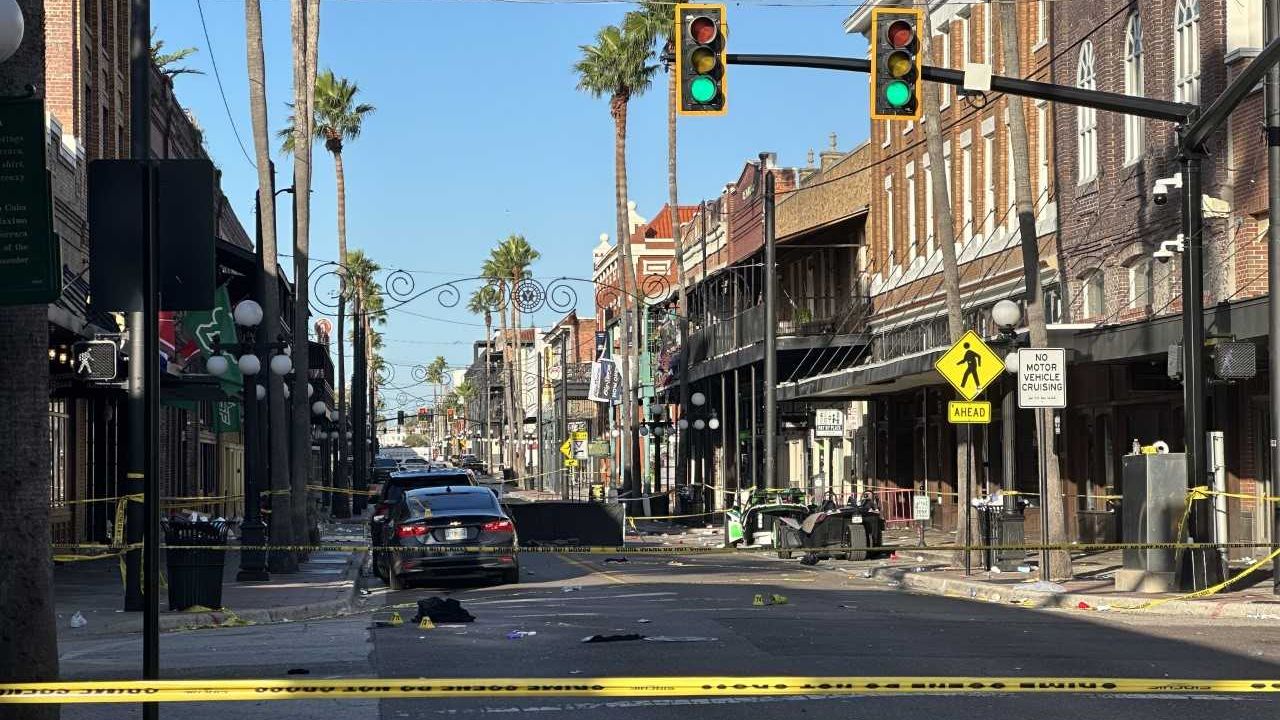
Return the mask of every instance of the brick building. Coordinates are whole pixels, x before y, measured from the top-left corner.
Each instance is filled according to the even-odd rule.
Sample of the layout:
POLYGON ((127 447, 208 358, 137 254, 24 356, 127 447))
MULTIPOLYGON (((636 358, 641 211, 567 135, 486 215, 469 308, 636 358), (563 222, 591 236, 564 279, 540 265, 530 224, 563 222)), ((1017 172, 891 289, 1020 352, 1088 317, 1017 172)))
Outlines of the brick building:
MULTIPOLYGON (((1025 290, 1007 107, 1011 99, 1003 96, 966 96, 950 86, 938 86, 943 158, 929 156, 921 122, 873 122, 867 171, 873 189, 865 268, 872 309, 867 320, 871 341, 866 358, 837 378, 824 380, 828 393, 868 399, 866 477, 894 506, 911 492, 926 492, 936 500, 934 523, 950 527, 956 519, 957 434, 943 414, 954 394, 933 370, 933 361, 951 344, 945 312, 941 249, 937 240, 932 163, 943 162, 951 208, 965 326, 989 337, 995 334, 988 311, 1000 299, 1021 297, 1025 290)), ((996 75, 1004 71, 1003 48, 996 2, 934 3, 928 13, 927 63, 962 69, 967 63, 989 64, 996 75)), ((1046 313, 1051 324, 1058 319, 1059 295, 1056 236, 1059 202, 1054 185, 1051 107, 1022 99, 1028 124, 1030 169, 1046 313)), ((1046 81, 1052 71, 1047 2, 1017 2, 1020 63, 1023 76, 1046 81)), ((979 489, 1000 483, 1000 422, 995 422, 975 432, 973 451, 979 489)), ((866 3, 845 20, 846 32, 868 34, 872 8, 898 4, 888 0, 866 3)), ((992 398, 1008 389, 997 385, 987 392, 992 398)), ((1035 479, 1027 475, 1028 491, 1035 479)))
MULTIPOLYGON (((1093 496, 1121 491, 1121 459, 1135 439, 1144 444, 1163 439, 1177 452, 1184 444, 1182 384, 1165 373, 1168 347, 1181 339, 1181 260, 1160 263, 1151 256, 1162 242, 1174 240, 1180 230, 1181 190, 1171 190, 1168 204, 1155 203, 1151 191, 1157 180, 1178 174, 1176 128, 1167 123, 1062 106, 1056 115, 1056 184, 1061 194, 1061 267, 1065 309, 1077 330, 1069 345, 1078 352, 1069 376, 1070 406, 1064 417, 1067 512, 1081 538, 1117 536, 1113 512, 1093 496)), ((1210 103, 1264 44, 1261 0, 1216 3, 1193 0, 1106 1, 1052 11, 1053 80, 1058 83, 1194 103, 1210 103)), ((1209 140, 1203 166, 1206 330, 1209 336, 1231 336, 1266 346, 1266 158, 1262 132, 1262 94, 1260 85, 1209 140)), ((1248 497, 1230 500, 1229 527, 1232 542, 1271 539, 1257 496, 1266 494, 1268 465, 1265 439, 1271 434, 1265 370, 1253 381, 1210 385, 1208 428, 1225 432, 1228 489, 1248 497)))

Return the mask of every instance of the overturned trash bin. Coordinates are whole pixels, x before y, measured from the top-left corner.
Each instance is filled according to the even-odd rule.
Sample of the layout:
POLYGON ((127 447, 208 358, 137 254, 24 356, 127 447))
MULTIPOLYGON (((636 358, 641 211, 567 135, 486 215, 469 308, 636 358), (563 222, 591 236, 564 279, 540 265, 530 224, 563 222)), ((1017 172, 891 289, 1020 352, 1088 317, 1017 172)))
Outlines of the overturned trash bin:
POLYGON ((225 551, 214 546, 227 546, 228 528, 224 521, 203 521, 189 522, 177 520, 163 522, 169 605, 170 611, 182 611, 195 606, 217 609, 222 607, 221 599, 225 559, 225 551))

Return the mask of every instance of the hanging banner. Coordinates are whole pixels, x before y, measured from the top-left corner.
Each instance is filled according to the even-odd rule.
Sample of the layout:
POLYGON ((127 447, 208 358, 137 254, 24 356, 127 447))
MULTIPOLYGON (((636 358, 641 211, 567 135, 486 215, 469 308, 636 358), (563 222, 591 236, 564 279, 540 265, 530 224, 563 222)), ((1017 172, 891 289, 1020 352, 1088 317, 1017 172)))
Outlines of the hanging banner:
POLYGON ((621 393, 620 378, 613 361, 607 358, 601 358, 592 363, 590 380, 588 392, 588 399, 595 402, 605 403, 616 402, 621 393))
MULTIPOLYGON (((205 359, 212 355, 215 341, 220 341, 223 346, 237 344, 238 340, 227 288, 224 284, 214 292, 214 307, 207 311, 187 311, 183 317, 182 326, 187 335, 191 337, 205 359)), ((243 378, 237 364, 232 360, 227 373, 220 378, 224 387, 229 392, 239 391, 243 386, 243 378)))
POLYGON ((240 404, 233 402, 220 402, 215 405, 215 417, 214 430, 219 433, 228 432, 239 432, 241 428, 241 419, 240 404))
POLYGON ((62 268, 59 242, 53 231, 49 182, 46 167, 46 128, 43 100, 0 102, 0 198, 4 198, 0 205, 0 305, 48 304, 55 301, 62 291, 62 268))

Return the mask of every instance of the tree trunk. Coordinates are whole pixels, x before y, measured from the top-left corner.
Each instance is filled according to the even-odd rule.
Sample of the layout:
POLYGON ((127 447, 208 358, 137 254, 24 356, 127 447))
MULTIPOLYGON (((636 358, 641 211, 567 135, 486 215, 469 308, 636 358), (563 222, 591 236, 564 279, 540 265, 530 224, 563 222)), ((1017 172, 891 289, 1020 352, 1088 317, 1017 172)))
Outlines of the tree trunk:
MULTIPOLYGON (((688 328, 687 283, 683 258, 683 240, 680 226, 677 183, 677 89, 674 68, 668 66, 668 106, 667 110, 668 138, 668 170, 669 204, 675 254, 678 285, 678 322, 680 349, 679 369, 680 401, 679 411, 682 417, 690 406, 690 392, 688 373, 688 328)), ((677 435, 676 486, 688 485, 688 465, 690 453, 689 441, 690 435, 680 431, 677 435)))
MULTIPOLYGON (((959 271, 955 245, 954 227, 943 146, 939 104, 939 85, 935 83, 923 83, 923 121, 932 180, 935 223, 935 232, 942 255, 944 296, 950 340, 954 343, 964 334, 959 271)), ((956 462, 958 501, 957 513, 958 543, 967 545, 976 539, 974 514, 968 500, 971 496, 972 456, 970 445, 956 431, 956 462)), ((927 11, 923 14, 925 26, 924 37, 932 39, 931 20, 927 11)), ((965 560, 961 552, 959 562, 965 560)), ((929 50, 925 57, 932 57, 929 50)))
MULTIPOLYGON (((504 431, 502 461, 508 467, 514 466, 513 443, 514 433, 513 424, 514 420, 513 381, 511 369, 512 351, 510 315, 513 312, 511 290, 504 291, 506 297, 500 312, 500 322, 502 327, 503 369, 504 419, 504 431)), ((500 283, 505 286, 506 281, 500 283)))
POLYGON ((517 268, 513 274, 512 285, 513 304, 511 309, 515 336, 515 350, 512 355, 512 368, 513 404, 517 414, 513 418, 513 463, 517 477, 524 476, 525 456, 525 445, 523 437, 523 429, 525 414, 523 400, 523 348, 521 327, 522 321, 515 297, 520 280, 523 279, 523 268, 517 268))
MULTIPOLYGON (((333 151, 336 189, 339 278, 340 286, 339 293, 336 343, 338 356, 337 375, 338 429, 338 479, 335 487, 351 489, 351 479, 347 468, 348 458, 346 425, 347 409, 345 366, 345 339, 343 332, 347 287, 346 257, 347 253, 346 224, 345 174, 341 146, 333 151)), ((333 514, 339 518, 349 517, 351 504, 349 494, 337 493, 334 498, 333 514)))
MULTIPOLYGON (((1014 179, 1017 215, 1026 275, 1026 315, 1032 347, 1048 347, 1048 339, 1040 276, 1039 252, 1034 203, 1031 186, 1029 144, 1024 99, 1008 96, 1005 101, 1008 106, 1010 134, 1010 149, 1013 154, 1014 179)), ((1037 441, 1041 446, 1045 476, 1042 501, 1042 522, 1047 522, 1049 543, 1067 544, 1059 460, 1052 442, 1037 441)), ((1021 78, 1018 16, 1013 3, 1001 3, 1000 25, 1006 75, 1021 78)), ((1072 574, 1070 554, 1066 550, 1050 551, 1048 576, 1054 579, 1070 578, 1072 574)), ((1041 416, 1042 435, 1048 437, 1052 427, 1052 410, 1036 410, 1041 416)))
MULTIPOLYGON (((5 381, 0 384, 0 445, 6 459, 0 476, 0 537, 0 670, 7 682, 57 682, 59 669, 52 578, 50 510, 51 460, 49 438, 49 364, 46 350, 49 346, 48 306, 42 305, 0 307, 0 372, 5 381)), ((0 64, 0 94, 19 94, 26 84, 44 85, 43 71, 34 75, 19 72, 19 68, 43 68, 45 59, 45 7, 39 0, 19 0, 19 8, 26 21, 26 37, 8 64, 0 64)), ((15 720, 54 720, 59 717, 59 705, 14 705, 4 713, 15 720)))
MULTIPOLYGON (((270 156, 271 137, 267 119, 266 80, 260 0, 246 0, 247 58, 252 126, 258 175, 264 264, 259 295, 265 313, 261 332, 271 342, 280 334, 281 309, 280 305, 274 186, 270 156)), ((289 466, 288 424, 283 395, 281 378, 268 371, 263 374, 267 378, 270 468, 271 510, 269 537, 272 544, 297 544, 291 521, 281 521, 293 517, 289 466)), ((297 572, 296 560, 291 553, 273 552, 269 558, 270 571, 284 573, 297 572)))
POLYGON ((617 237, 622 268, 620 274, 621 291, 619 296, 622 313, 621 322, 623 343, 621 363, 621 371, 624 391, 623 395, 621 433, 620 441, 623 447, 621 480, 624 491, 638 490, 638 466, 632 429, 635 421, 635 389, 631 373, 632 359, 638 339, 629 320, 629 306, 634 303, 638 314, 639 305, 629 293, 628 288, 636 288, 634 267, 629 244, 628 196, 626 166, 626 140, 628 97, 616 95, 611 98, 610 107, 615 124, 615 181, 616 191, 617 237))
MULTIPOLYGON (((304 544, 308 541, 310 525, 308 518, 311 503, 308 488, 311 466, 311 412, 307 389, 309 378, 309 251, 312 138, 312 112, 301 111, 294 125, 294 251, 295 301, 292 328, 293 365, 294 369, 291 397, 292 415, 292 434, 291 483, 294 500, 291 514, 295 535, 304 544)), ((308 77, 309 40, 316 18, 310 16, 308 5, 314 0, 291 0, 294 103, 295 108, 311 109, 314 101, 314 77, 308 77)))

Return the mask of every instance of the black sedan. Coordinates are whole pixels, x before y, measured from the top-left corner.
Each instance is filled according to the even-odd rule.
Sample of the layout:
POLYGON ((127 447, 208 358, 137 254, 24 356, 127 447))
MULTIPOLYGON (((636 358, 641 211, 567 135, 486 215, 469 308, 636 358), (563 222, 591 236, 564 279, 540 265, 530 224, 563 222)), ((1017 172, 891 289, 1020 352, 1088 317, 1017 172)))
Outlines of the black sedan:
POLYGON ((388 545, 403 549, 381 554, 391 590, 399 590, 415 580, 453 578, 499 577, 503 583, 513 584, 519 581, 518 559, 513 551, 484 552, 466 549, 485 546, 515 548, 517 541, 515 525, 502 509, 495 495, 488 488, 469 486, 449 486, 410 490, 392 509, 387 535, 388 545))

